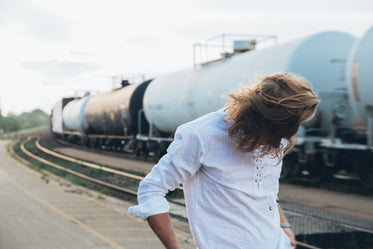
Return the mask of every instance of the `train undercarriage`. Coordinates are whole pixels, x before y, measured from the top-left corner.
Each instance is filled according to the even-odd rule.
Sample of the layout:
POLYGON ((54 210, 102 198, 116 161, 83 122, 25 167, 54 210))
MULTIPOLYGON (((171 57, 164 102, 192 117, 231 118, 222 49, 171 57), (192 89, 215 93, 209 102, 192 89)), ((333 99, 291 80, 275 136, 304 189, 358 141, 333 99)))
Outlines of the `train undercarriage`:
POLYGON ((282 177, 299 177, 301 176, 314 183, 324 181, 331 177, 350 179, 358 179, 365 188, 373 188, 373 155, 371 147, 358 144, 345 144, 339 143, 339 140, 321 139, 316 143, 314 138, 312 142, 308 141, 301 144, 295 147, 292 153, 291 153, 285 157, 283 162, 282 177))
MULTIPOLYGON (((296 178, 301 177, 312 183, 325 181, 333 177, 359 180, 364 188, 373 188, 373 157, 372 150, 365 146, 356 144, 344 145, 334 141, 333 144, 331 140, 312 137, 296 146, 290 154, 286 155, 283 161, 282 178, 296 178)), ((146 158, 150 157, 157 160, 165 154, 168 146, 172 142, 172 138, 141 136, 116 136, 85 134, 68 132, 57 137, 69 142, 86 146, 90 148, 96 149, 113 151, 132 154, 139 158, 146 158)))

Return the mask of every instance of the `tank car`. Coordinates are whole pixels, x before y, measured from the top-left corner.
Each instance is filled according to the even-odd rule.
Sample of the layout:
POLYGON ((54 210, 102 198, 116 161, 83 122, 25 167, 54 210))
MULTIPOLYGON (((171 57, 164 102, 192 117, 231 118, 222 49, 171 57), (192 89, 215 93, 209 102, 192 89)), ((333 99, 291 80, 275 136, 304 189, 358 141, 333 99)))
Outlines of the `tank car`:
POLYGON ((367 142, 369 146, 373 145, 371 120, 373 116, 372 114, 373 100, 372 96, 373 90, 373 74, 371 62, 373 55, 373 50, 372 46, 373 42, 373 27, 371 27, 361 39, 356 42, 349 57, 347 65, 346 78, 348 79, 347 84, 349 92, 351 105, 359 117, 360 121, 368 125, 367 142))
POLYGON ((113 90, 113 91, 92 96, 87 103, 84 111, 87 122, 87 126, 85 130, 86 136, 90 144, 97 146, 102 145, 110 145, 122 147, 138 133, 138 129, 148 130, 148 124, 143 114, 139 116, 139 112, 142 108, 142 101, 145 90, 151 81, 151 79, 140 84, 131 84, 125 85, 121 88, 113 90))
POLYGON ((63 116, 63 122, 67 130, 72 131, 77 131, 81 133, 85 133, 83 132, 88 128, 88 124, 85 115, 85 107, 91 96, 88 93, 85 97, 81 98, 77 98, 69 102, 63 109, 62 118, 63 116))
POLYGON ((70 98, 63 98, 53 105, 51 112, 50 119, 50 132, 59 137, 62 137, 65 132, 65 128, 63 122, 63 110, 66 105, 71 101, 75 99, 72 97, 68 97, 70 98))
POLYGON ((121 135, 126 136, 131 135, 137 132, 138 116, 138 112, 142 107, 142 99, 144 92, 150 81, 147 81, 138 85, 136 84, 128 85, 122 88, 109 92, 96 95, 91 98, 86 107, 85 111, 89 126, 89 133, 96 134, 121 135))
POLYGON ((373 92, 373 75, 372 66, 373 50, 372 46, 373 42, 373 27, 371 27, 361 39, 357 40, 352 49, 347 63, 346 74, 348 93, 348 100, 357 118, 349 129, 344 129, 339 126, 339 118, 336 116, 333 129, 335 131, 332 137, 324 139, 321 145, 326 151, 326 158, 328 158, 328 165, 333 168, 336 165, 342 166, 346 169, 358 173, 363 183, 366 187, 373 187, 373 100, 372 96, 373 92))
MULTIPOLYGON (((297 137, 298 143, 293 153, 285 158, 283 172, 293 175, 306 174, 310 180, 317 181, 341 169, 350 167, 360 172, 361 178, 367 183, 372 183, 372 158, 373 128, 371 89, 372 72, 367 68, 372 57, 372 49, 366 44, 372 44, 372 28, 364 37, 356 42, 356 38, 343 32, 323 32, 299 39, 259 50, 252 49, 255 42, 250 44, 250 49, 238 49, 228 53, 224 52, 220 59, 203 63, 196 67, 160 76, 153 80, 146 81, 138 85, 129 85, 108 93, 99 94, 86 100, 84 109, 81 99, 81 105, 76 104, 75 117, 81 123, 74 126, 66 121, 64 126, 54 113, 51 117, 56 125, 55 132, 68 128, 84 135, 91 144, 108 146, 112 145, 122 147, 129 144, 135 153, 154 151, 156 156, 161 156, 172 139, 173 133, 180 124, 190 121, 209 112, 222 108, 227 100, 221 96, 244 85, 254 84, 259 75, 275 72, 287 72, 298 73, 310 81, 322 101, 314 118, 300 127, 297 137), (87 123, 82 122, 82 113, 84 113, 87 123)), ((55 113, 63 113, 59 109, 65 105, 60 104, 55 113)))
POLYGON ((112 149, 122 149, 126 146, 130 146, 139 152, 147 149, 148 147, 142 145, 143 141, 136 143, 134 136, 149 129, 148 124, 143 113, 139 111, 142 110, 142 102, 144 93, 151 80, 148 80, 139 84, 130 84, 126 81, 122 81, 122 87, 112 91, 92 96, 87 93, 85 97, 65 98, 57 103, 53 108, 51 114, 51 132, 67 140, 74 142, 79 142, 92 147, 104 147, 112 149))
MULTIPOLYGON (((290 72, 299 73, 310 81, 323 99, 321 109, 328 114, 330 109, 329 98, 337 89, 345 87, 345 63, 347 59, 355 38, 345 33, 337 32, 323 32, 301 39, 264 49, 251 51, 225 58, 218 62, 207 64, 196 70, 190 69, 156 78, 146 91, 144 97, 144 111, 148 121, 158 129, 164 132, 173 132, 181 124, 222 107, 226 101, 221 95, 236 89, 241 85, 248 85, 249 81, 254 82, 258 75, 275 72, 290 72)), ((327 128, 330 124, 330 118, 326 114, 322 121, 322 127, 327 128)))
POLYGON ((290 72, 300 74, 310 81, 322 100, 317 115, 303 127, 304 134, 299 136, 297 149, 284 165, 284 172, 295 174, 306 171, 312 180, 319 180, 325 173, 325 165, 323 152, 318 149, 321 139, 330 135, 333 121, 332 113, 339 113, 341 118, 339 122, 342 127, 350 127, 355 118, 351 115, 342 115, 342 112, 352 113, 348 104, 345 77, 345 65, 351 49, 356 39, 351 35, 340 32, 322 32, 303 38, 267 48, 233 55, 211 63, 206 63, 196 69, 189 69, 171 74, 157 77, 147 89, 144 96, 144 110, 146 118, 154 129, 169 133, 174 132, 179 125, 205 114, 223 107, 226 101, 221 95, 236 89, 241 85, 247 85, 254 81, 258 75, 275 72, 290 72))

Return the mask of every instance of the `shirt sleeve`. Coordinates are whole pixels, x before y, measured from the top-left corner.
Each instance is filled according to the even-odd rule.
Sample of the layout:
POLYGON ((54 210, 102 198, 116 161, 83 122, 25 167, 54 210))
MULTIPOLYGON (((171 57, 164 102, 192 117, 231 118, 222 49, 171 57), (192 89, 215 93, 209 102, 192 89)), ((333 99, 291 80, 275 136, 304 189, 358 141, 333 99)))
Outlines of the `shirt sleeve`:
POLYGON ((178 128, 174 136, 174 140, 167 149, 167 154, 161 158, 157 165, 154 166, 152 170, 140 183, 138 191, 138 205, 129 208, 129 213, 139 217, 146 218, 153 215, 169 212, 169 205, 165 197, 168 191, 172 191, 189 178, 196 174, 200 167, 200 158, 202 153, 201 142, 197 134, 190 125, 183 125, 178 128))

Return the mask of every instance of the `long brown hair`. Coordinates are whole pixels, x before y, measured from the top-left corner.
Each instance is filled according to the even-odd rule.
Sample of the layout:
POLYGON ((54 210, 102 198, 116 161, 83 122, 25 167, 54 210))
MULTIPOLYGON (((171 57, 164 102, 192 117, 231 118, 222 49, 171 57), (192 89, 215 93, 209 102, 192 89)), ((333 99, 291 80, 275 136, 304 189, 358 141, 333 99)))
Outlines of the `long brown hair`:
POLYGON ((302 122, 306 121, 312 118, 320 101, 305 78, 295 74, 287 73, 274 73, 261 78, 259 82, 252 88, 247 87, 240 90, 241 92, 228 94, 231 99, 227 107, 228 115, 225 121, 230 124, 229 133, 236 141, 236 148, 243 152, 252 152, 258 148, 261 156, 271 154, 282 160, 282 149, 280 145, 283 137, 289 142, 285 149, 285 154, 293 148, 296 142, 293 138, 302 122))

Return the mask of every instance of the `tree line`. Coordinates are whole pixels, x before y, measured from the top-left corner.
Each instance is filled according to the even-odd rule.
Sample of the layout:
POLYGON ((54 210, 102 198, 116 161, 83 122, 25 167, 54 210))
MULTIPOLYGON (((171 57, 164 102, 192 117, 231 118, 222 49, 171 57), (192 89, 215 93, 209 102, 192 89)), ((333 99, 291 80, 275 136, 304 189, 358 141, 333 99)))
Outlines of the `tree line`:
POLYGON ((36 109, 30 112, 25 112, 19 115, 11 114, 6 115, 8 116, 0 116, 0 130, 3 130, 4 133, 11 132, 15 132, 24 129, 28 129, 42 126, 46 126, 49 125, 49 115, 43 111, 39 109, 36 109))

